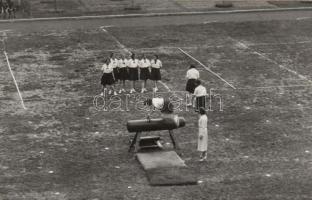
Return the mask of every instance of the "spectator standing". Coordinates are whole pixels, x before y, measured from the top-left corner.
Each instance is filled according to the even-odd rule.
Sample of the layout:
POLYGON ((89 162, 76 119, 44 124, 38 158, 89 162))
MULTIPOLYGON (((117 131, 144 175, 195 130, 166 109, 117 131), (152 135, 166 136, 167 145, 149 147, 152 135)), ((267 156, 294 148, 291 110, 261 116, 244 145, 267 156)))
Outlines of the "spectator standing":
POLYGON ((196 87, 196 79, 197 81, 200 77, 199 71, 198 71, 194 65, 190 65, 190 67, 186 74, 187 83, 186 86, 186 91, 189 93, 190 97, 190 102, 186 104, 188 105, 186 106, 192 106, 193 98, 194 91, 196 87))
POLYGON ((200 109, 199 107, 199 112, 198 129, 198 145, 197 150, 201 153, 200 156, 200 161, 203 161, 207 159, 208 140, 208 131, 207 127, 208 123, 208 118, 205 109, 201 107, 200 109))
POLYGON ((195 83, 196 87, 197 86, 194 91, 194 95, 196 99, 195 111, 198 112, 199 110, 199 108, 204 108, 205 110, 206 106, 206 102, 207 92, 206 88, 202 85, 200 80, 196 80, 195 83))

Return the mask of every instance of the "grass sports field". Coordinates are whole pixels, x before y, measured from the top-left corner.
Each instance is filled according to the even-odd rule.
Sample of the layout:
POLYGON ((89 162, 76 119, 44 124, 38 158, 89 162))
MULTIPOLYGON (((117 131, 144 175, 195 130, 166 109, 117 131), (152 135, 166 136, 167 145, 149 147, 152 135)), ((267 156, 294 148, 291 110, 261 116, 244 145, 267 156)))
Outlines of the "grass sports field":
MULTIPOLYGON (((310 19, 300 21, 276 21, 202 24, 198 25, 143 27, 113 27, 105 28, 106 32, 101 29, 70 29, 61 31, 23 32, 8 32, 5 40, 8 57, 27 110, 23 109, 4 55, 0 56, 1 105, 0 140, 0 199, 16 200, 29 199, 81 200, 150 199, 182 200, 199 199, 272 199, 277 200, 312 199, 312 116, 311 102, 312 92, 312 75, 311 66, 312 31, 310 19), (129 135, 125 125, 128 119, 144 118, 146 113, 135 109, 135 98, 143 98, 137 94, 129 98, 130 111, 103 111, 99 100, 98 107, 94 107, 94 97, 100 93, 101 62, 103 57, 108 56, 112 50, 117 54, 124 53, 128 49, 140 55, 144 52, 148 57, 158 53, 164 65, 162 72, 164 82, 160 86, 160 93, 165 95, 174 94, 182 98, 185 85, 185 74, 189 64, 197 64, 206 87, 221 98, 223 109, 219 109, 219 98, 214 98, 212 109, 208 114, 209 120, 209 143, 208 162, 199 163, 196 150, 197 128, 197 116, 191 108, 188 112, 183 105, 179 114, 187 119, 187 126, 176 131, 177 138, 181 146, 182 157, 191 168, 196 170, 199 176, 200 184, 194 186, 150 187, 143 170, 132 154, 127 153, 129 135)), ((166 133, 156 133, 163 136, 165 142, 170 141, 166 133)))

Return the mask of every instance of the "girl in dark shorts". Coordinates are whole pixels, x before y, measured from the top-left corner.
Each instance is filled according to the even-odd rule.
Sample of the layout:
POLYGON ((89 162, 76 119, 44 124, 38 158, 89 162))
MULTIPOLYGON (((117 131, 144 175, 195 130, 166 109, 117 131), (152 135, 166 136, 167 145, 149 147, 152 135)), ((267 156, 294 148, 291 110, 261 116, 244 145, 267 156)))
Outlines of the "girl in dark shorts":
POLYGON ((131 56, 131 60, 130 58, 128 62, 129 72, 129 77, 132 82, 132 88, 130 89, 130 93, 136 92, 135 87, 135 83, 139 78, 139 70, 138 72, 139 63, 138 59, 135 58, 135 54, 132 54, 131 56))
POLYGON ((102 67, 103 74, 101 79, 101 83, 103 87, 103 91, 101 95, 103 96, 105 93, 107 89, 107 86, 110 86, 109 95, 111 92, 112 89, 114 91, 114 95, 117 95, 116 90, 115 92, 114 87, 115 79, 113 71, 113 66, 110 62, 109 59, 106 59, 105 62, 102 67))
POLYGON ((125 82, 129 77, 129 75, 127 65, 127 59, 122 57, 118 60, 119 74, 119 79, 121 83, 122 81, 121 89, 120 87, 119 93, 126 92, 125 87, 125 82))
POLYGON ((161 80, 161 75, 160 70, 162 67, 162 63, 159 59, 158 55, 154 55, 154 59, 152 59, 151 64, 151 80, 155 81, 154 82, 154 92, 157 92, 158 91, 157 82, 161 80))
POLYGON ((194 65, 193 66, 192 64, 187 72, 186 76, 187 82, 186 87, 186 91, 190 93, 189 94, 191 98, 190 97, 190 102, 186 105, 191 106, 192 106, 193 98, 194 91, 196 87, 197 87, 196 82, 199 78, 199 72, 194 65))
POLYGON ((119 80, 119 72, 118 59, 115 58, 114 53, 111 53, 110 58, 110 66, 111 64, 113 68, 113 72, 115 80, 115 81, 114 85, 117 86, 118 86, 119 80))
POLYGON ((146 85, 148 79, 150 79, 150 68, 151 64, 149 60, 148 60, 144 54, 143 53, 142 59, 141 59, 139 64, 140 70, 140 80, 142 80, 142 88, 141 93, 147 92, 146 85))

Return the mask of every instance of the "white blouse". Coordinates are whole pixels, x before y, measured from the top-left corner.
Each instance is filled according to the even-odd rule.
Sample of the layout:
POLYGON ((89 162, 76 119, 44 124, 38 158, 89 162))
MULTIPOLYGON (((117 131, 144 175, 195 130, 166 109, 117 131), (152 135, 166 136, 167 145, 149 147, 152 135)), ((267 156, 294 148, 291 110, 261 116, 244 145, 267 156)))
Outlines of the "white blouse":
POLYGON ((139 67, 142 68, 147 68, 151 66, 151 62, 147 59, 141 59, 139 63, 139 67))
POLYGON ((151 63, 151 67, 154 68, 160 69, 162 67, 162 63, 158 58, 155 63, 155 60, 152 60, 151 63))
POLYGON ((203 129, 207 128, 208 120, 208 119, 207 115, 201 115, 198 122, 198 127, 201 128, 205 128, 203 129))
POLYGON ((113 67, 114 68, 118 67, 118 61, 115 57, 115 59, 111 58, 110 61, 110 63, 113 67))
POLYGON ((101 68, 104 74, 105 73, 112 73, 113 71, 113 65, 112 64, 108 64, 107 66, 107 64, 103 64, 102 68, 101 68))
POLYGON ((205 87, 201 85, 200 85, 196 87, 194 91, 194 95, 197 97, 207 96, 205 95, 207 95, 207 91, 205 87))
POLYGON ((128 65, 126 63, 127 61, 128 60, 120 59, 119 59, 118 62, 118 67, 120 68, 124 68, 128 65))
POLYGON ((193 68, 191 70, 190 68, 187 72, 186 77, 188 79, 199 79, 200 78, 199 71, 197 69, 193 68))
POLYGON ((134 59, 133 61, 133 59, 129 59, 128 62, 128 67, 131 68, 137 68, 139 64, 139 63, 138 59, 134 59))

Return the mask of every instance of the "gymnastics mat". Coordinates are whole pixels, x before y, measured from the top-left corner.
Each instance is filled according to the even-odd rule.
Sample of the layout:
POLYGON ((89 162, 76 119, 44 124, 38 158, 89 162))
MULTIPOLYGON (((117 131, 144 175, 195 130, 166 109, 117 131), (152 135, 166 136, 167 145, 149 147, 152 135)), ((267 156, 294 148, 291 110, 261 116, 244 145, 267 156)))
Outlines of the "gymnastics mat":
POLYGON ((197 184, 197 178, 196 173, 186 166, 185 162, 181 159, 175 151, 153 151, 147 152, 137 153, 137 158, 144 170, 145 170, 150 184, 154 186, 182 185, 197 184))

